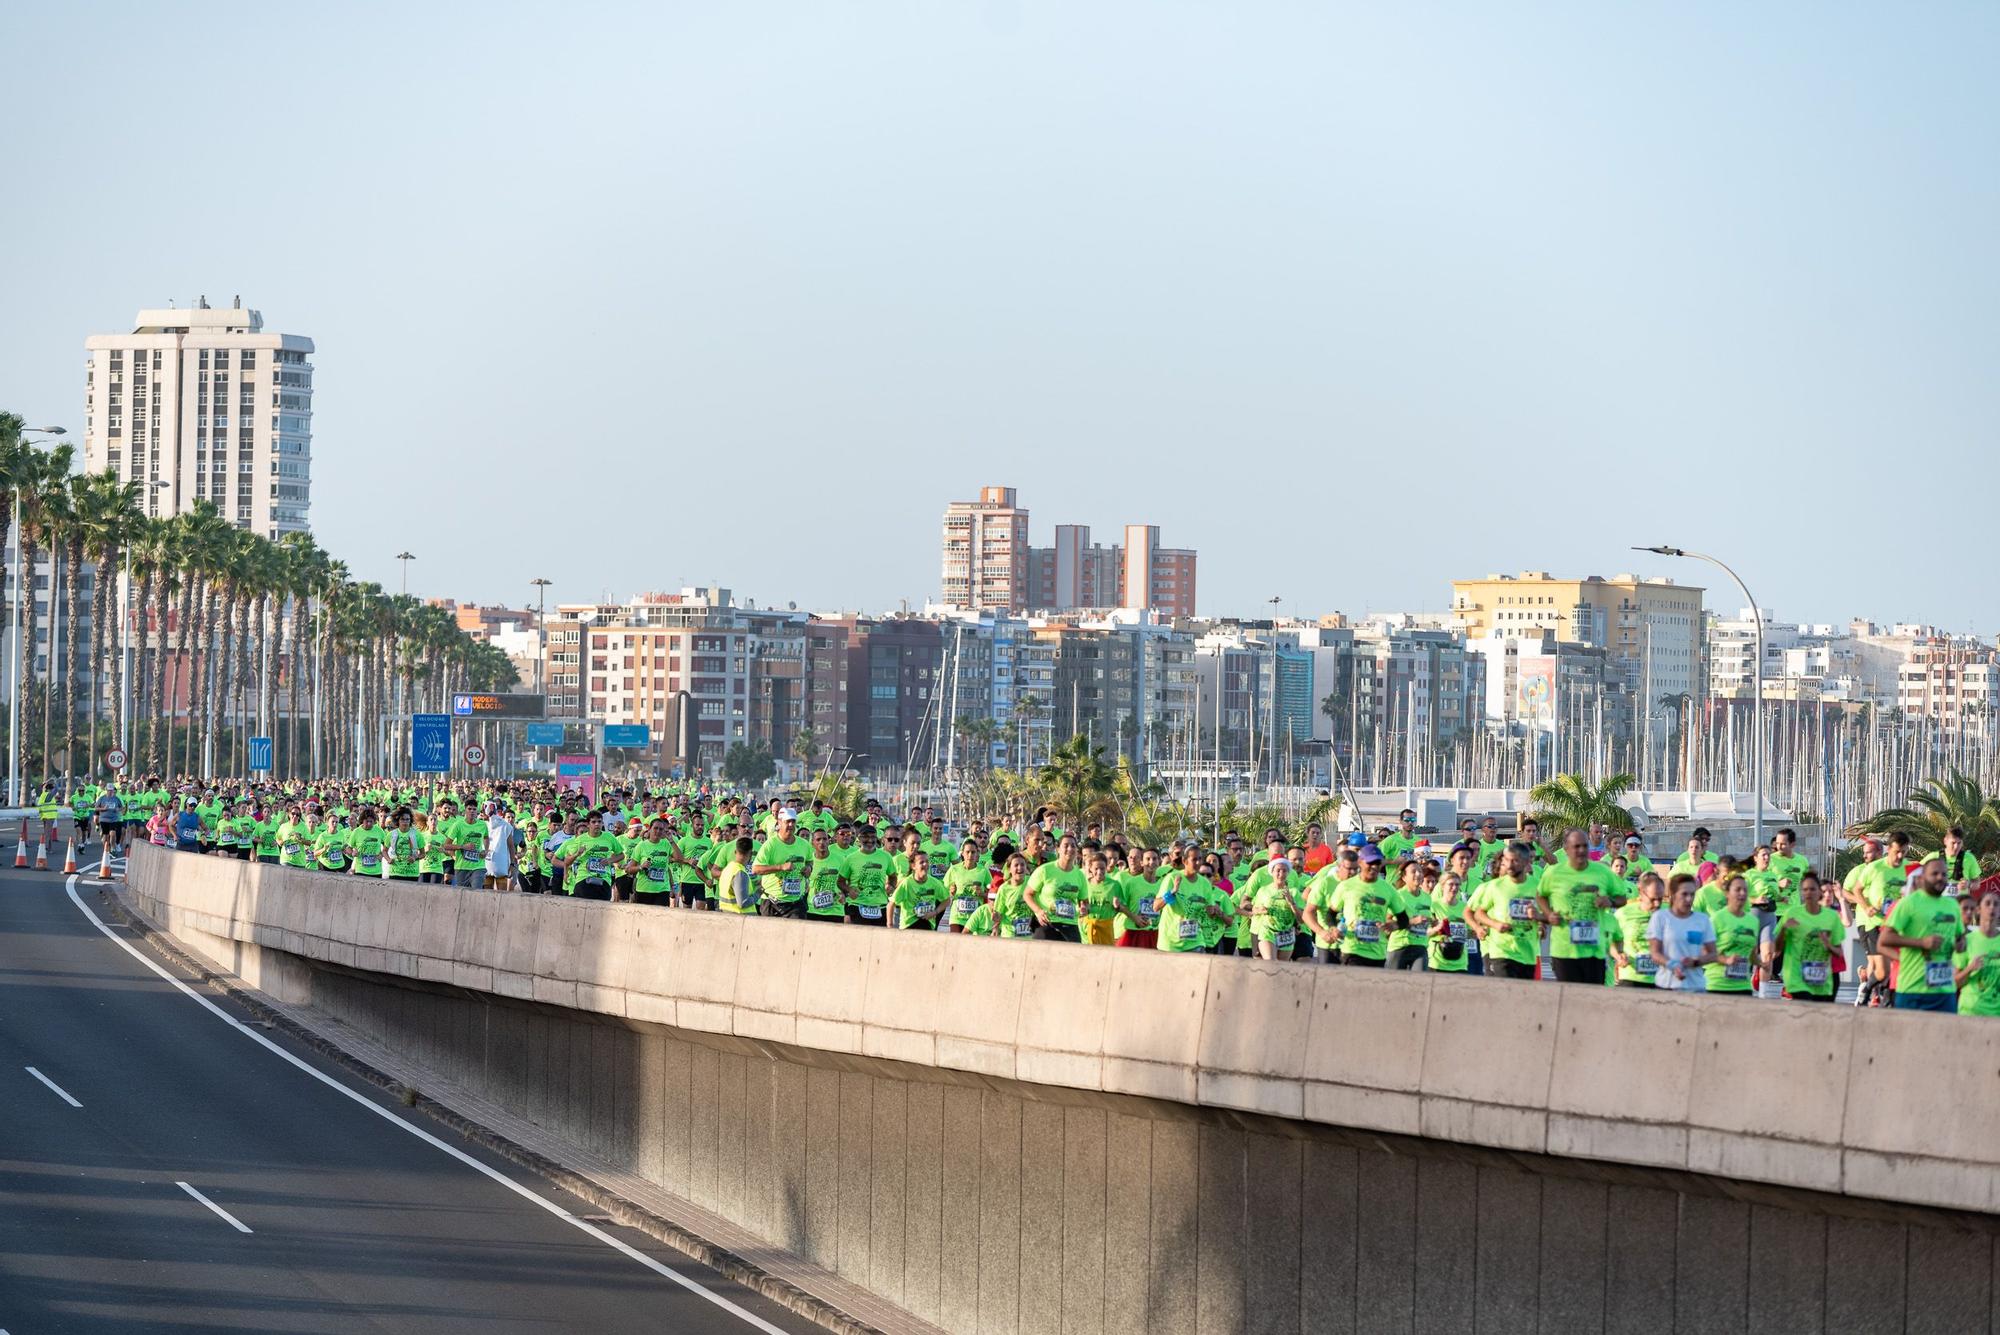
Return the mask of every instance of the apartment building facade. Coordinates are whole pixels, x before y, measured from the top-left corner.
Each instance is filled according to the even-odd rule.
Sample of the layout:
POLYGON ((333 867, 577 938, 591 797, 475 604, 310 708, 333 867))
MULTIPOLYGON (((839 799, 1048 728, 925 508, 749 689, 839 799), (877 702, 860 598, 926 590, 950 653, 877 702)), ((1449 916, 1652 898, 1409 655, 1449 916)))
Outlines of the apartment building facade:
POLYGON ((233 524, 272 539, 309 528, 315 344, 309 337, 266 331, 261 313, 240 306, 211 310, 204 300, 191 309, 141 310, 129 332, 87 337, 84 455, 90 472, 109 470, 141 487, 141 503, 148 514, 174 516, 207 499, 233 524))

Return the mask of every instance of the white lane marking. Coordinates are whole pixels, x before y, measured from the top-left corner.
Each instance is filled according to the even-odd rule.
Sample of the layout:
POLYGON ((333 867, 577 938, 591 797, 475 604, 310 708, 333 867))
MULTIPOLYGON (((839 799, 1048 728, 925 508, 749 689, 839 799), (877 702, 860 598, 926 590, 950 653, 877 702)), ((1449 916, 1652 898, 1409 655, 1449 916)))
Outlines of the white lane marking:
MULTIPOLYGON (((23 1069, 34 1078, 45 1086, 73 1108, 82 1108, 81 1103, 34 1067, 28 1066, 23 1069)), ((0 1335, 5 1335, 4 1331, 0 1335)))
POLYGON ((241 1233, 250 1234, 252 1230, 187 1182, 178 1181, 174 1184, 194 1199, 218 1215, 241 1233))
POLYGON ((67 896, 97 929, 137 961, 232 1028, 335 1091, 622 1254, 721 1308, 765 1335, 784 1335, 788 1333, 689 1277, 624 1242, 486 1164, 345 1085, 284 1049, 255 1029, 248 1027, 171 975, 129 943, 118 937, 76 894, 77 875, 66 878, 67 896))

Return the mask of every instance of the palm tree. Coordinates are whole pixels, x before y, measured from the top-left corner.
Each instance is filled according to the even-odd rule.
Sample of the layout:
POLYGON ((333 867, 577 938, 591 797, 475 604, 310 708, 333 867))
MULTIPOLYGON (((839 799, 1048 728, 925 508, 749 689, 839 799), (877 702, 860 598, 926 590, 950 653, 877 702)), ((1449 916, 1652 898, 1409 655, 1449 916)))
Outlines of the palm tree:
MULTIPOLYGON (((97 731, 100 702, 106 697, 102 686, 109 680, 114 701, 123 699, 123 652, 119 652, 109 673, 104 670, 108 652, 117 646, 109 629, 111 575, 144 520, 140 506, 140 488, 137 482, 123 482, 109 470, 85 478, 76 506, 79 533, 83 551, 94 567, 89 663, 92 675, 88 719, 92 771, 96 769, 97 731)), ((65 657, 72 670, 77 660, 73 652, 65 657)))
POLYGON ((999 723, 990 716, 979 716, 961 715, 955 723, 954 730, 963 743, 968 757, 977 757, 977 763, 973 767, 976 772, 990 768, 993 744, 999 735, 999 723))
POLYGON ((1039 778, 1049 793, 1049 804, 1054 806, 1069 828, 1079 829, 1090 821, 1120 814, 1114 793, 1115 771, 1104 761, 1104 747, 1092 747, 1084 736, 1078 734, 1059 746, 1039 771, 1039 778))
POLYGON ((1622 804, 1622 799, 1635 783, 1630 773, 1617 773, 1594 785, 1581 775, 1560 774, 1535 786, 1529 791, 1530 815, 1543 824, 1559 830, 1578 829, 1587 831, 1594 825, 1603 825, 1615 831, 1636 829, 1643 822, 1622 804))
MULTIPOLYGON (((179 600, 173 632, 174 652, 155 673, 153 716, 167 726, 164 752, 156 724, 152 768, 171 775, 172 713, 175 688, 185 696, 188 716, 183 741, 191 748, 195 729, 194 661, 190 658, 192 637, 198 614, 206 624, 205 602, 231 528, 210 500, 198 500, 195 505, 172 520, 157 581, 156 606, 160 614, 158 643, 165 652, 167 624, 167 588, 170 578, 178 585, 179 600)), ((191 754, 184 748, 182 770, 190 769, 191 754)), ((204 661, 213 653, 213 643, 203 650, 204 661)))
POLYGON ((307 629, 312 600, 325 585, 329 560, 308 533, 288 533, 279 539, 281 579, 290 612, 289 618, 281 618, 273 660, 284 674, 289 697, 287 715, 286 775, 289 779, 300 775, 297 722, 299 717, 303 662, 307 661, 307 629), (287 621, 289 625, 289 646, 285 634, 287 621))
MULTIPOLYGON (((66 708, 66 701, 59 701, 56 678, 57 614, 65 611, 70 632, 66 646, 67 655, 73 662, 77 617, 75 607, 64 608, 65 589, 82 561, 69 559, 72 549, 80 547, 75 528, 74 502, 76 477, 69 473, 66 460, 62 472, 48 475, 31 511, 24 511, 24 528, 32 523, 39 545, 48 555, 50 570, 48 596, 43 605, 47 619, 47 641, 42 670, 42 749, 41 778, 47 782, 54 760, 54 722, 58 708, 66 708)), ((39 633, 29 638, 36 644, 42 639, 39 633)))
POLYGON ((1986 794, 1976 778, 1956 768, 1945 779, 1927 778, 1909 797, 1907 806, 1887 808, 1848 829, 1849 837, 1903 833, 1918 850, 1941 850, 1945 833, 1955 827, 1963 830, 1968 850, 1980 859, 1982 867, 2000 866, 2000 796, 1986 794))
POLYGON ((813 759, 819 749, 817 734, 813 727, 809 724, 800 728, 792 737, 790 749, 805 770, 810 771, 813 759))
POLYGON ((859 782, 831 774, 822 774, 803 792, 802 803, 809 803, 815 801, 823 802, 838 819, 853 821, 862 815, 866 794, 859 782))
POLYGON ((1187 808, 1171 802, 1147 800, 1128 805, 1123 813, 1122 828, 1127 838, 1136 847, 1163 849, 1193 829, 1193 815, 1187 808))
POLYGON ((1014 711, 1021 729, 1021 739, 1015 750, 1015 764, 1017 771, 1027 769, 1033 762, 1033 739, 1036 722, 1047 716, 1047 703, 1033 694, 1024 694, 1017 699, 1014 711))
MULTIPOLYGON (((53 552, 67 498, 67 480, 74 454, 73 446, 62 444, 47 451, 33 450, 15 485, 21 506, 20 569, 25 629, 17 644, 16 682, 27 691, 33 684, 36 645, 41 641, 44 608, 52 618, 59 574, 53 552), (38 546, 51 549, 51 585, 48 599, 36 599, 33 582, 38 546)), ((42 775, 46 780, 49 755, 47 740, 49 716, 44 708, 44 743, 41 757, 42 775)), ((48 704, 48 681, 45 675, 53 663, 44 658, 43 704, 48 704)))
MULTIPOLYGON (((138 641, 133 673, 129 722, 133 761, 141 754, 158 755, 154 709, 154 683, 164 666, 163 651, 167 643, 167 599, 176 529, 172 519, 148 516, 139 520, 130 538, 133 607, 130 634, 138 641), (148 654, 149 635, 155 650, 148 654)), ((127 670, 120 654, 120 672, 127 670)))
POLYGON ((40 476, 40 450, 20 438, 26 422, 17 414, 0 412, 0 551, 4 551, 11 532, 13 502, 16 495, 30 491, 40 476))

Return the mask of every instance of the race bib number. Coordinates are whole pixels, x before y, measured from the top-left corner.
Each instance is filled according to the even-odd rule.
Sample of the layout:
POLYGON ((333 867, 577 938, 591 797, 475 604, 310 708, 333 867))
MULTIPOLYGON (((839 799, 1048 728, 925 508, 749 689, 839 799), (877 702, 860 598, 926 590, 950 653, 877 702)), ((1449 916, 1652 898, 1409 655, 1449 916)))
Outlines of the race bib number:
POLYGON ((1178 926, 1178 940, 1194 940, 1199 938, 1199 929, 1196 923, 1191 920, 1183 919, 1178 926))
POLYGON ((647 878, 651 881, 658 883, 663 883, 667 880, 665 868, 657 866, 647 866, 646 871, 647 878))
POLYGON ((1571 943, 1577 945, 1595 945, 1599 939, 1599 923, 1594 920, 1573 920, 1568 925, 1568 935, 1571 943))
POLYGON ((977 901, 969 897, 958 897, 953 900, 953 908, 955 912, 962 914, 969 914, 975 911, 977 907, 977 901))
POLYGON ((1010 934, 1017 937, 1026 937, 1032 934, 1032 917, 1018 917, 1010 921, 1010 934))
POLYGON ((861 916, 865 919, 880 919, 883 915, 882 905, 858 905, 861 916))
POLYGON ((1430 923, 1427 919, 1416 918, 1410 920, 1407 930, 1413 936, 1423 936, 1428 934, 1430 923))
POLYGON ((1357 922, 1354 933, 1356 940, 1365 943, 1371 943, 1378 942, 1381 938, 1380 924, 1376 921, 1363 919, 1357 922))
POLYGON ((1634 972, 1642 976, 1652 976, 1656 974, 1658 966, 1656 961, 1649 955, 1642 955, 1632 958, 1632 967, 1634 972))
POLYGON ((1747 961, 1733 961, 1724 966, 1724 977, 1730 981, 1748 980, 1751 973, 1751 964, 1747 961))
POLYGON ((372 869, 379 866, 380 860, 379 855, 368 854, 364 854, 359 856, 359 863, 362 867, 372 869))
POLYGON ((1464 942, 1468 936, 1468 930, 1465 922, 1454 920, 1448 923, 1448 939, 1457 942, 1464 942))
POLYGON ((1508 905, 1510 918, 1516 922, 1529 920, 1532 914, 1533 901, 1526 898, 1511 898, 1508 905))
POLYGON ((1073 918, 1076 914, 1076 907, 1074 899, 1060 898, 1054 901, 1052 916, 1059 918, 1073 918))
POLYGON ((1800 971, 1802 981, 1809 985, 1822 985, 1828 980, 1828 965, 1826 961, 1810 961, 1802 963, 1800 971))
POLYGON ((1293 947, 1296 937, 1295 932, 1290 929, 1274 933, 1270 939, 1275 947, 1282 949, 1293 947))
POLYGON ((585 863, 586 871, 593 876, 601 875, 607 870, 608 860, 601 856, 588 856, 585 863))
POLYGON ((1926 986, 1936 988, 1950 988, 1953 984, 1953 969, 1950 960, 1938 960, 1925 963, 1924 976, 1926 986))
POLYGON ((820 890, 813 893, 811 897, 811 907, 815 909, 828 909, 834 907, 835 895, 832 891, 820 890))
POLYGON ((788 898, 798 897, 802 890, 802 879, 795 877, 786 877, 781 880, 781 890, 783 895, 788 898))

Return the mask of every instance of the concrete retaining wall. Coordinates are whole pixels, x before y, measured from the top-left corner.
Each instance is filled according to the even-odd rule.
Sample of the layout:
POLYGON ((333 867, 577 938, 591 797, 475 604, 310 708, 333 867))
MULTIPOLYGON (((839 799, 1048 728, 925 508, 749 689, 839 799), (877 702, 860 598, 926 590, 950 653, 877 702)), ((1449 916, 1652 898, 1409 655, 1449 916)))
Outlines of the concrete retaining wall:
POLYGON ((578 1144, 956 1331, 1634 1329, 1732 1328, 1974 1330, 1995 1321, 1995 1221, 1937 1210, 1993 1210, 2000 1026, 1936 1017, 1354 971, 1034 944, 1023 946, 326 877, 139 850, 129 886, 141 909, 216 962, 341 1018, 578 1144))

